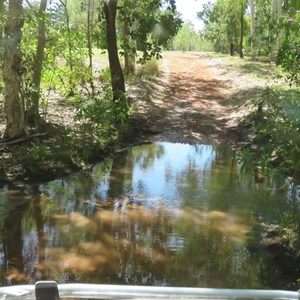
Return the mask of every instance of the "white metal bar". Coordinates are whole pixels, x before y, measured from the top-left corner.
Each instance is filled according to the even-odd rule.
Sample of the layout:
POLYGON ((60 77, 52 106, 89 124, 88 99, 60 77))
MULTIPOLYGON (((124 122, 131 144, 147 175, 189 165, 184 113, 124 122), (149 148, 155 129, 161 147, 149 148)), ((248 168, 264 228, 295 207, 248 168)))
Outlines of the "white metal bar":
MULTIPOLYGON (((102 299, 183 299, 248 299, 287 299, 300 300, 300 291, 264 290, 230 289, 196 288, 161 287, 144 286, 110 285, 88 284, 75 284, 59 284, 58 286, 60 298, 79 298, 102 299)), ((13 300, 18 299, 31 300, 35 299, 35 285, 24 285, 20 286, 0 287, 0 299, 13 300)))

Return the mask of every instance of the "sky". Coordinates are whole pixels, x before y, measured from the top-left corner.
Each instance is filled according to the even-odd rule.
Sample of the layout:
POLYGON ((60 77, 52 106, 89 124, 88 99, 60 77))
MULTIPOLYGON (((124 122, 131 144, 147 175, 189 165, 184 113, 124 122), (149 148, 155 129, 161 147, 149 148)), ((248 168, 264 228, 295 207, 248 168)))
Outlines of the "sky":
POLYGON ((203 22, 197 19, 197 12, 201 10, 203 4, 209 2, 208 0, 176 0, 176 5, 177 9, 182 15, 184 21, 189 20, 191 20, 194 25, 195 30, 197 31, 202 29, 203 27, 203 22))

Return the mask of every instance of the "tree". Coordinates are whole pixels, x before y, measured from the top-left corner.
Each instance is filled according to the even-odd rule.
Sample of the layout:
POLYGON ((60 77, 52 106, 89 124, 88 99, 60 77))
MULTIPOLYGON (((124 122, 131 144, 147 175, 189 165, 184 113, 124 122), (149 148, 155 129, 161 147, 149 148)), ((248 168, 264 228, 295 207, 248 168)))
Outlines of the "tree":
POLYGON ((45 17, 45 13, 47 5, 47 0, 41 0, 39 9, 37 17, 38 23, 38 38, 35 58, 33 63, 32 70, 32 80, 31 93, 30 97, 29 106, 27 110, 27 122, 38 127, 40 125, 41 117, 40 119, 39 109, 40 89, 42 72, 44 57, 45 48, 46 42, 46 34, 45 17))
POLYGON ((161 48, 167 45, 180 29, 182 22, 176 10, 175 1, 149 0, 140 0, 136 1, 130 0, 122 0, 124 1, 120 8, 120 20, 124 26, 123 35, 121 39, 121 46, 125 60, 125 73, 127 70, 132 71, 135 63, 135 59, 138 51, 142 52, 142 57, 139 58, 138 63, 143 64, 150 60, 154 57, 161 58, 161 48))
POLYGON ((0 0, 0 69, 2 69, 2 65, 3 59, 2 55, 3 49, 3 42, 4 26, 4 6, 5 0, 0 0))
POLYGON ((22 59, 22 55, 19 47, 22 36, 23 18, 23 13, 22 0, 10 0, 9 3, 8 15, 5 35, 3 60, 4 58, 3 77, 5 86, 4 90, 6 125, 5 137, 12 138, 25 134, 26 130, 24 114, 24 104, 21 100, 20 93, 20 86, 22 70, 21 63, 22 59))
POLYGON ((244 14, 247 6, 247 2, 245 0, 241 0, 239 1, 240 11, 240 37, 239 50, 239 54, 240 58, 243 58, 243 54, 244 46, 243 48, 244 32, 244 14))
POLYGON ((255 1, 253 0, 249 0, 250 16, 250 22, 251 34, 250 38, 251 46, 251 55, 253 60, 254 60, 256 56, 255 49, 254 39, 255 33, 255 1))
POLYGON ((272 61, 274 58, 278 49, 280 38, 282 31, 281 17, 282 11, 282 0, 270 0, 266 1, 260 0, 252 1, 252 0, 248 2, 250 6, 251 26, 251 38, 252 58, 255 58, 257 54, 260 55, 263 53, 269 56, 272 61))
POLYGON ((189 51, 197 51, 200 47, 201 39, 199 35, 197 34, 191 21, 186 21, 175 37, 173 41, 174 50, 189 51))
POLYGON ((300 41, 299 35, 300 25, 300 15, 299 11, 300 7, 300 2, 295 1, 284 4, 286 5, 283 8, 282 20, 284 34, 280 43, 280 47, 276 59, 276 64, 281 66, 285 72, 286 79, 290 85, 300 86, 300 57, 299 53, 300 41))
POLYGON ((116 18, 117 14, 118 0, 109 0, 103 2, 103 10, 105 17, 106 23, 107 39, 107 43, 109 62, 111 77, 111 81, 113 96, 113 100, 116 105, 122 104, 122 107, 125 103, 127 108, 126 100, 125 91, 125 83, 123 71, 120 62, 118 52, 117 40, 116 27, 116 18))
POLYGON ((87 7, 87 42, 88 50, 89 62, 89 66, 90 76, 89 81, 92 92, 93 95, 95 90, 94 86, 93 77, 93 61, 92 42, 92 31, 93 17, 94 5, 94 1, 92 0, 88 0, 87 7))
POLYGON ((60 2, 64 9, 65 21, 66 23, 67 33, 66 37, 67 41, 67 48, 68 52, 67 57, 67 61, 70 69, 69 84, 69 90, 68 94, 69 96, 73 96, 75 92, 75 85, 72 74, 74 69, 74 58, 73 51, 74 45, 72 45, 72 34, 71 29, 70 18, 68 8, 68 0, 60 0, 60 2))
POLYGON ((136 50, 137 45, 136 40, 133 38, 132 33, 135 29, 138 21, 133 18, 133 11, 137 4, 130 0, 124 0, 121 13, 121 20, 123 23, 123 28, 122 45, 124 57, 124 70, 125 74, 129 75, 134 73, 135 69, 135 59, 137 48, 136 50))
POLYGON ((236 6, 236 1, 230 0, 219 0, 213 4, 209 2, 209 3, 203 6, 203 10, 198 13, 198 17, 204 21, 205 25, 204 32, 207 39, 214 42, 216 51, 224 52, 229 50, 230 55, 234 55, 235 47, 241 42, 238 42, 240 36, 240 27, 241 29, 240 20, 240 3, 236 6))

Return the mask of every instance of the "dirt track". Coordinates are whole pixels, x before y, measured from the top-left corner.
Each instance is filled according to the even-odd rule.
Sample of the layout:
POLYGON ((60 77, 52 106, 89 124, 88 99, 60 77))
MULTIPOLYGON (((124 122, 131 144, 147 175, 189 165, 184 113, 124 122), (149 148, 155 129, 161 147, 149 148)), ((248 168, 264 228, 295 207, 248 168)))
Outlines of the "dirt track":
POLYGON ((156 80, 147 93, 142 94, 137 103, 138 110, 137 115, 143 119, 147 115, 147 130, 158 134, 151 137, 150 141, 163 141, 189 143, 222 144, 229 144, 234 145, 240 141, 236 133, 237 118, 243 113, 241 107, 248 98, 256 94, 259 89, 270 83, 269 79, 256 79, 240 71, 233 65, 218 58, 214 58, 204 53, 178 53, 166 52, 162 64, 162 76, 156 80))

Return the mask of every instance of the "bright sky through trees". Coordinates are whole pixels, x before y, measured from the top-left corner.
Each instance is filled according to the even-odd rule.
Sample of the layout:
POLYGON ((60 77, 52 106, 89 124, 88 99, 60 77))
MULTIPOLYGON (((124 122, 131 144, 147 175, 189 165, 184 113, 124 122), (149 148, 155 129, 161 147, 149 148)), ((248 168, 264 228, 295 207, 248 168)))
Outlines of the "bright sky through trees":
MULTIPOLYGON (((178 11, 182 14, 183 18, 184 21, 189 20, 191 20, 194 25, 196 31, 201 30, 204 26, 203 22, 197 19, 197 14, 201 9, 203 4, 204 4, 210 1, 208 0, 176 0, 176 6, 178 11)), ((214 0, 213 1, 211 0, 210 2, 214 2, 214 0)))

